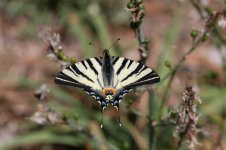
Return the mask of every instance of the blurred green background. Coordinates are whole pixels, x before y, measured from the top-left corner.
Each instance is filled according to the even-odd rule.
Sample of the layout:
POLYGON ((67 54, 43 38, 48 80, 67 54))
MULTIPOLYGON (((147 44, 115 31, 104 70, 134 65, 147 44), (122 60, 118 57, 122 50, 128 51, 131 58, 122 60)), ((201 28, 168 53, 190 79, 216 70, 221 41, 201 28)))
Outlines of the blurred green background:
MULTIPOLYGON (((159 110, 166 86, 165 82, 147 87, 156 93, 152 94, 143 88, 139 89, 125 97, 124 101, 120 103, 120 113, 123 127, 118 126, 118 114, 113 107, 108 107, 104 113, 103 129, 99 128, 101 115, 98 103, 92 98, 79 89, 55 85, 53 81, 55 76, 61 69, 58 64, 46 57, 48 45, 42 42, 38 35, 43 28, 51 27, 53 31, 59 33, 61 37, 61 43, 66 56, 74 57, 78 61, 88 58, 102 55, 102 50, 90 46, 89 41, 102 48, 107 48, 118 38, 122 39, 110 51, 111 55, 122 56, 136 61, 140 59, 138 49, 139 45, 135 32, 129 27, 131 13, 125 10, 128 0, 95 0, 91 1, 85 0, 41 0, 37 1, 27 0, 0 0, 0 6, 0 112, 0 149, 5 150, 9 149, 16 150, 60 150, 83 149, 90 150, 94 149, 113 150, 122 150, 151 149, 156 150, 175 149, 175 144, 178 139, 175 127, 170 125, 152 127, 151 123, 159 124, 168 116, 169 112, 176 108, 181 102, 183 91, 188 84, 192 85, 197 94, 201 96, 202 104, 197 106, 199 117, 197 127, 200 132, 197 138, 200 145, 196 145, 194 149, 226 149, 226 74, 226 32, 225 28, 217 27, 210 34, 209 39, 188 56, 173 81, 161 114, 159 110), (37 100, 34 96, 35 92, 42 84, 46 84, 50 91, 44 100, 37 100), (36 121, 43 122, 40 124, 36 121)), ((194 29, 201 31, 204 29, 205 23, 191 1, 143 0, 146 14, 142 23, 141 28, 145 36, 150 40, 149 51, 149 56, 146 64, 157 71, 163 79, 170 69, 192 45, 192 39, 189 33, 194 29)), ((215 11, 225 11, 225 0, 208 0, 199 4, 215 11)), ((187 149, 186 141, 180 149, 187 149)))

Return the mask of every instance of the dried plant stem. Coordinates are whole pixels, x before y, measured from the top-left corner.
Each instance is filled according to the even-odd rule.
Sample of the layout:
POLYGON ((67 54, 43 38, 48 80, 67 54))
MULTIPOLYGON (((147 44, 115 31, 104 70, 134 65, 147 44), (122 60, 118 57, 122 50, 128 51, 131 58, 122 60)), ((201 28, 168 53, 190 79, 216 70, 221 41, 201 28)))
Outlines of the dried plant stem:
POLYGON ((145 38, 142 31, 141 32, 141 27, 139 26, 136 30, 135 29, 136 33, 140 48, 139 46, 140 56, 141 57, 140 62, 145 63, 147 58, 147 52, 148 50, 147 43, 143 42, 145 41, 145 38))
MULTIPOLYGON (((190 2, 195 8, 203 20, 207 21, 208 19, 208 13, 211 13, 209 12, 210 10, 206 7, 202 6, 201 2, 199 1, 194 0, 190 0, 190 2)), ((213 32, 213 34, 221 43, 226 44, 226 38, 220 34, 219 28, 218 30, 216 27, 214 27, 213 32)), ((222 14, 224 14, 223 12, 222 14)))
POLYGON ((187 124, 185 129, 183 133, 180 134, 180 139, 177 144, 176 150, 179 150, 185 138, 185 137, 187 134, 191 126, 192 122, 192 120, 190 119, 188 124, 187 124))
MULTIPOLYGON (((145 64, 148 54, 147 55, 149 41, 145 38, 143 33, 141 30, 141 26, 145 12, 144 14, 144 6, 142 3, 142 1, 134 0, 130 0, 130 1, 127 5, 127 10, 131 12, 131 20, 130 25, 136 34, 137 39, 139 43, 139 49, 138 49, 140 53, 140 62, 144 64, 145 64)), ((153 92, 149 92, 150 96, 149 107, 149 124, 148 128, 149 132, 148 134, 149 138, 149 148, 153 146, 154 132, 155 128, 154 128, 152 119, 154 119, 150 117, 153 117, 151 108, 153 108, 153 103, 154 99, 153 92)))
MULTIPOLYGON (((148 106, 149 110, 149 124, 148 126, 149 130, 148 128, 149 134, 148 132, 149 138, 149 149, 153 147, 152 146, 154 141, 155 130, 155 126, 151 125, 153 124, 153 118, 150 117, 154 116, 152 114, 152 110, 150 109, 155 107, 151 105, 155 104, 153 103, 154 99, 154 93, 151 91, 149 91, 149 108, 148 106)), ((148 43, 143 41, 145 41, 145 38, 142 31, 141 32, 141 28, 140 26, 135 30, 136 32, 136 33, 139 44, 140 48, 139 46, 140 55, 141 59, 140 60, 141 63, 145 63, 148 55, 147 56, 148 47, 148 43)))
POLYGON ((162 115, 163 109, 163 107, 167 99, 169 90, 171 86, 173 80, 177 72, 185 60, 187 56, 191 54, 200 44, 207 40, 209 34, 215 27, 216 22, 219 17, 222 13, 223 12, 218 12, 213 14, 212 14, 206 22, 205 29, 200 36, 196 37, 193 37, 193 42, 191 47, 179 60, 176 64, 174 68, 163 78, 161 83, 163 83, 170 75, 170 78, 168 82, 165 90, 163 96, 160 106, 159 113, 159 120, 160 120, 162 115))
POLYGON ((175 110, 170 113, 168 119, 169 123, 171 123, 175 124, 175 129, 179 136, 179 139, 177 143, 176 148, 178 150, 180 149, 184 141, 186 140, 186 143, 188 147, 188 149, 194 149, 195 145, 199 145, 200 143, 198 142, 197 135, 199 132, 199 131, 196 126, 199 118, 199 116, 196 110, 197 110, 197 104, 201 104, 202 101, 201 100, 197 94, 193 89, 192 86, 187 86, 182 94, 181 103, 175 110))
POLYGON ((171 86, 173 80, 178 70, 181 66, 185 60, 187 56, 191 54, 199 45, 200 44, 203 42, 203 37, 208 33, 204 33, 202 37, 201 37, 195 42, 194 42, 192 46, 180 59, 172 70, 172 71, 167 74, 162 80, 163 83, 170 75, 170 78, 167 84, 166 89, 164 92, 163 97, 161 102, 159 112, 160 110, 159 114, 159 118, 160 120, 162 115, 163 109, 163 107, 167 99, 168 93, 171 86))
POLYGON ((207 20, 208 16, 208 12, 206 12, 206 10, 204 6, 203 7, 201 3, 200 5, 200 1, 192 0, 190 0, 190 3, 193 5, 200 15, 202 19, 207 20))
MULTIPOLYGON (((139 43, 140 49, 139 47, 140 52, 140 56, 141 58, 140 62, 145 63, 147 57, 147 53, 148 49, 147 43, 144 43, 145 38, 142 31, 141 30, 140 26, 134 31, 136 31, 137 39, 139 43)), ((152 127, 152 120, 153 122, 152 118, 149 118, 149 148, 151 148, 153 143, 154 137, 154 133, 155 129, 153 125, 152 127)), ((154 99, 153 92, 150 91, 149 93, 149 97, 151 97, 149 103, 149 117, 153 116, 152 115, 152 111, 151 109, 153 106, 152 107, 152 102, 154 99)))
POLYGON ((138 40, 139 43, 141 47, 142 46, 142 42, 144 39, 143 33, 141 31, 140 25, 136 30, 136 33, 138 40))

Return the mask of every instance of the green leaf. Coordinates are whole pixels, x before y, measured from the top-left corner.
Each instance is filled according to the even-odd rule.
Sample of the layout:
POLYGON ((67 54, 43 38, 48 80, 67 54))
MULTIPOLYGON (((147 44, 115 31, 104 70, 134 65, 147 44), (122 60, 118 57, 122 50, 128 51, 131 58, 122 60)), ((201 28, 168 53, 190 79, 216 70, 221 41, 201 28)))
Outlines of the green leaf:
POLYGON ((46 130, 42 130, 44 131, 38 131, 29 133, 25 135, 18 136, 14 139, 8 142, 2 146, 0 148, 5 150, 14 149, 21 146, 25 146, 35 144, 61 144, 73 146, 77 146, 83 143, 85 140, 86 139, 84 135, 58 135, 53 133, 46 130))

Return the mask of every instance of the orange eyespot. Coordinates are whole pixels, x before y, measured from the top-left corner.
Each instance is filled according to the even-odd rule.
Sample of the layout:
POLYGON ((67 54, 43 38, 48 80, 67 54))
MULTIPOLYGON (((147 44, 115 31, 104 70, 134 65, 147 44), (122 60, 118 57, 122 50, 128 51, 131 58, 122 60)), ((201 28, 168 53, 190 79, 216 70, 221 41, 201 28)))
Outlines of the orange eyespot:
POLYGON ((102 94, 105 95, 114 95, 116 92, 116 90, 112 88, 106 88, 102 90, 102 94))

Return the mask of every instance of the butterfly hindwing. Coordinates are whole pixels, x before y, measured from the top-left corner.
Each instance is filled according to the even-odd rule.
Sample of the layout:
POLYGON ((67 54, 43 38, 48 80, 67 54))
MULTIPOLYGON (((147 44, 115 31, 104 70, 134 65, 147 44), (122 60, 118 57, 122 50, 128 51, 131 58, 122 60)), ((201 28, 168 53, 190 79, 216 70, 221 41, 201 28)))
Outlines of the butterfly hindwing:
POLYGON ((100 91, 91 90, 93 89, 91 88, 85 88, 84 91, 92 97, 96 99, 96 101, 100 104, 101 108, 102 111, 107 105, 107 104, 104 97, 100 94, 100 91))
POLYGON ((113 106, 115 106, 118 110, 119 108, 119 103, 122 101, 123 97, 124 96, 129 93, 132 89, 128 88, 122 88, 124 89, 120 89, 116 95, 115 94, 114 99, 113 106))
POLYGON ((115 79, 113 80, 117 80, 117 85, 116 87, 117 93, 114 97, 114 101, 113 105, 118 109, 119 109, 119 103, 122 99, 124 95, 128 94, 132 89, 138 86, 149 84, 152 84, 160 81, 160 78, 157 73, 148 67, 142 64, 132 60, 126 59, 127 58, 113 56, 112 58, 112 62, 115 74, 115 79))

